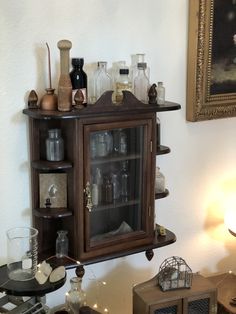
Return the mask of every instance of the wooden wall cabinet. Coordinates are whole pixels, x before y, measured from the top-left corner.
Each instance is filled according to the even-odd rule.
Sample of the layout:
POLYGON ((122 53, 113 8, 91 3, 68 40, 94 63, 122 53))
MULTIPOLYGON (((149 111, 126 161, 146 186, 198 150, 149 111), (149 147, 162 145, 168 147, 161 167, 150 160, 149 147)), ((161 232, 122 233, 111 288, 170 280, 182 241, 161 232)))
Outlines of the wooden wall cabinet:
MULTIPOLYGON (((39 231, 39 260, 55 255, 55 246, 57 231, 63 229, 68 231, 69 243, 69 256, 85 264, 148 250, 175 242, 175 235, 168 230, 165 237, 156 236, 154 229, 154 200, 166 195, 155 195, 154 191, 156 150, 156 112, 180 109, 180 105, 168 102, 162 106, 144 104, 139 101, 129 92, 124 92, 124 98, 122 104, 113 104, 111 98, 112 92, 107 92, 93 105, 89 105, 82 109, 74 109, 70 112, 48 111, 43 111, 39 109, 24 109, 23 111, 29 118, 32 205, 33 224, 39 231), (60 208, 53 208, 40 205, 40 174, 66 174, 67 182, 67 205, 60 208), (65 143, 65 157, 63 161, 57 162, 47 161, 45 143, 48 133, 48 129, 59 128, 65 143), (109 198, 109 185, 118 175, 118 196, 109 198), (128 179, 127 194, 122 190, 120 178, 122 171, 128 173, 128 179), (98 201, 96 184, 99 176, 102 186, 98 201), (117 141, 123 145, 120 149, 116 147, 117 141)), ((162 147, 158 149, 160 154, 167 152, 166 148, 162 147)))
POLYGON ((194 274, 191 289, 180 289, 162 292, 157 283, 158 281, 156 276, 152 279, 138 285, 133 288, 133 314, 161 314, 165 313, 172 314, 217 314, 217 291, 216 286, 212 284, 209 280, 198 274, 194 274))

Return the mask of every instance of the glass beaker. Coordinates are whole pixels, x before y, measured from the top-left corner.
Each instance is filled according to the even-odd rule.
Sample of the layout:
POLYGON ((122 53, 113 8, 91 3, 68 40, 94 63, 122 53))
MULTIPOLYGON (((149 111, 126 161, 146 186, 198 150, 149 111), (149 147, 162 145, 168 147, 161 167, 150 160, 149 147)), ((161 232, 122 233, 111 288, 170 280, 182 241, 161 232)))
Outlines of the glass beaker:
POLYGON ((7 230, 7 265, 8 277, 13 280, 20 281, 24 281, 28 280, 33 279, 37 270, 37 261, 38 245, 37 238, 38 234, 38 230, 34 228, 28 227, 18 227, 7 230))

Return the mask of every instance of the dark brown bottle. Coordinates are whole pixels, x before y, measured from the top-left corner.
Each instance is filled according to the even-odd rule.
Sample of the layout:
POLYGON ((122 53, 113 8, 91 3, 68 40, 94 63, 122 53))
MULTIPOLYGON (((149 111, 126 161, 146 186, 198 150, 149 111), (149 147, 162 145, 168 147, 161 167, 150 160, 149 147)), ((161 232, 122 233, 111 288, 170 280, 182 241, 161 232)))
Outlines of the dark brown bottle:
POLYGON ((72 58, 72 64, 73 68, 71 72, 70 73, 70 77, 72 85, 72 97, 73 105, 75 105, 74 98, 75 93, 76 95, 77 90, 81 90, 84 96, 83 105, 87 104, 87 74, 83 71, 84 59, 82 58, 72 58))

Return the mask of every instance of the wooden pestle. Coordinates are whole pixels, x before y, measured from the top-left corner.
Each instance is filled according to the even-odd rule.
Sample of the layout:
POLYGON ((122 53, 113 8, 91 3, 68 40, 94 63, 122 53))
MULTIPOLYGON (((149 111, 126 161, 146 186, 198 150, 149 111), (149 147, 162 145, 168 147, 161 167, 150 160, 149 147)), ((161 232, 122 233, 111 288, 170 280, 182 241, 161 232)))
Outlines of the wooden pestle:
POLYGON ((69 60, 70 60, 69 56, 69 52, 72 46, 72 43, 68 40, 60 40, 57 44, 58 49, 59 47, 60 53, 60 60, 61 74, 68 74, 69 72, 69 60))

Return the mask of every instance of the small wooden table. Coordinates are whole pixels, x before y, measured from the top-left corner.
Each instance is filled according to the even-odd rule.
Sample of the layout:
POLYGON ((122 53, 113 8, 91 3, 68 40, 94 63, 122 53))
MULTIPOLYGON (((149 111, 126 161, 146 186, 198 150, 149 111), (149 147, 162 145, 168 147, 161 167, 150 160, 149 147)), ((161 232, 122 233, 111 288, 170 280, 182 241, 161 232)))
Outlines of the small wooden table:
POLYGON ((232 298, 236 296, 236 276, 232 273, 224 273, 224 274, 213 276, 208 277, 209 280, 216 285, 217 289, 217 293, 218 309, 217 313, 222 314, 228 314, 228 313, 232 314, 236 314, 236 306, 231 305, 230 303, 232 298))

